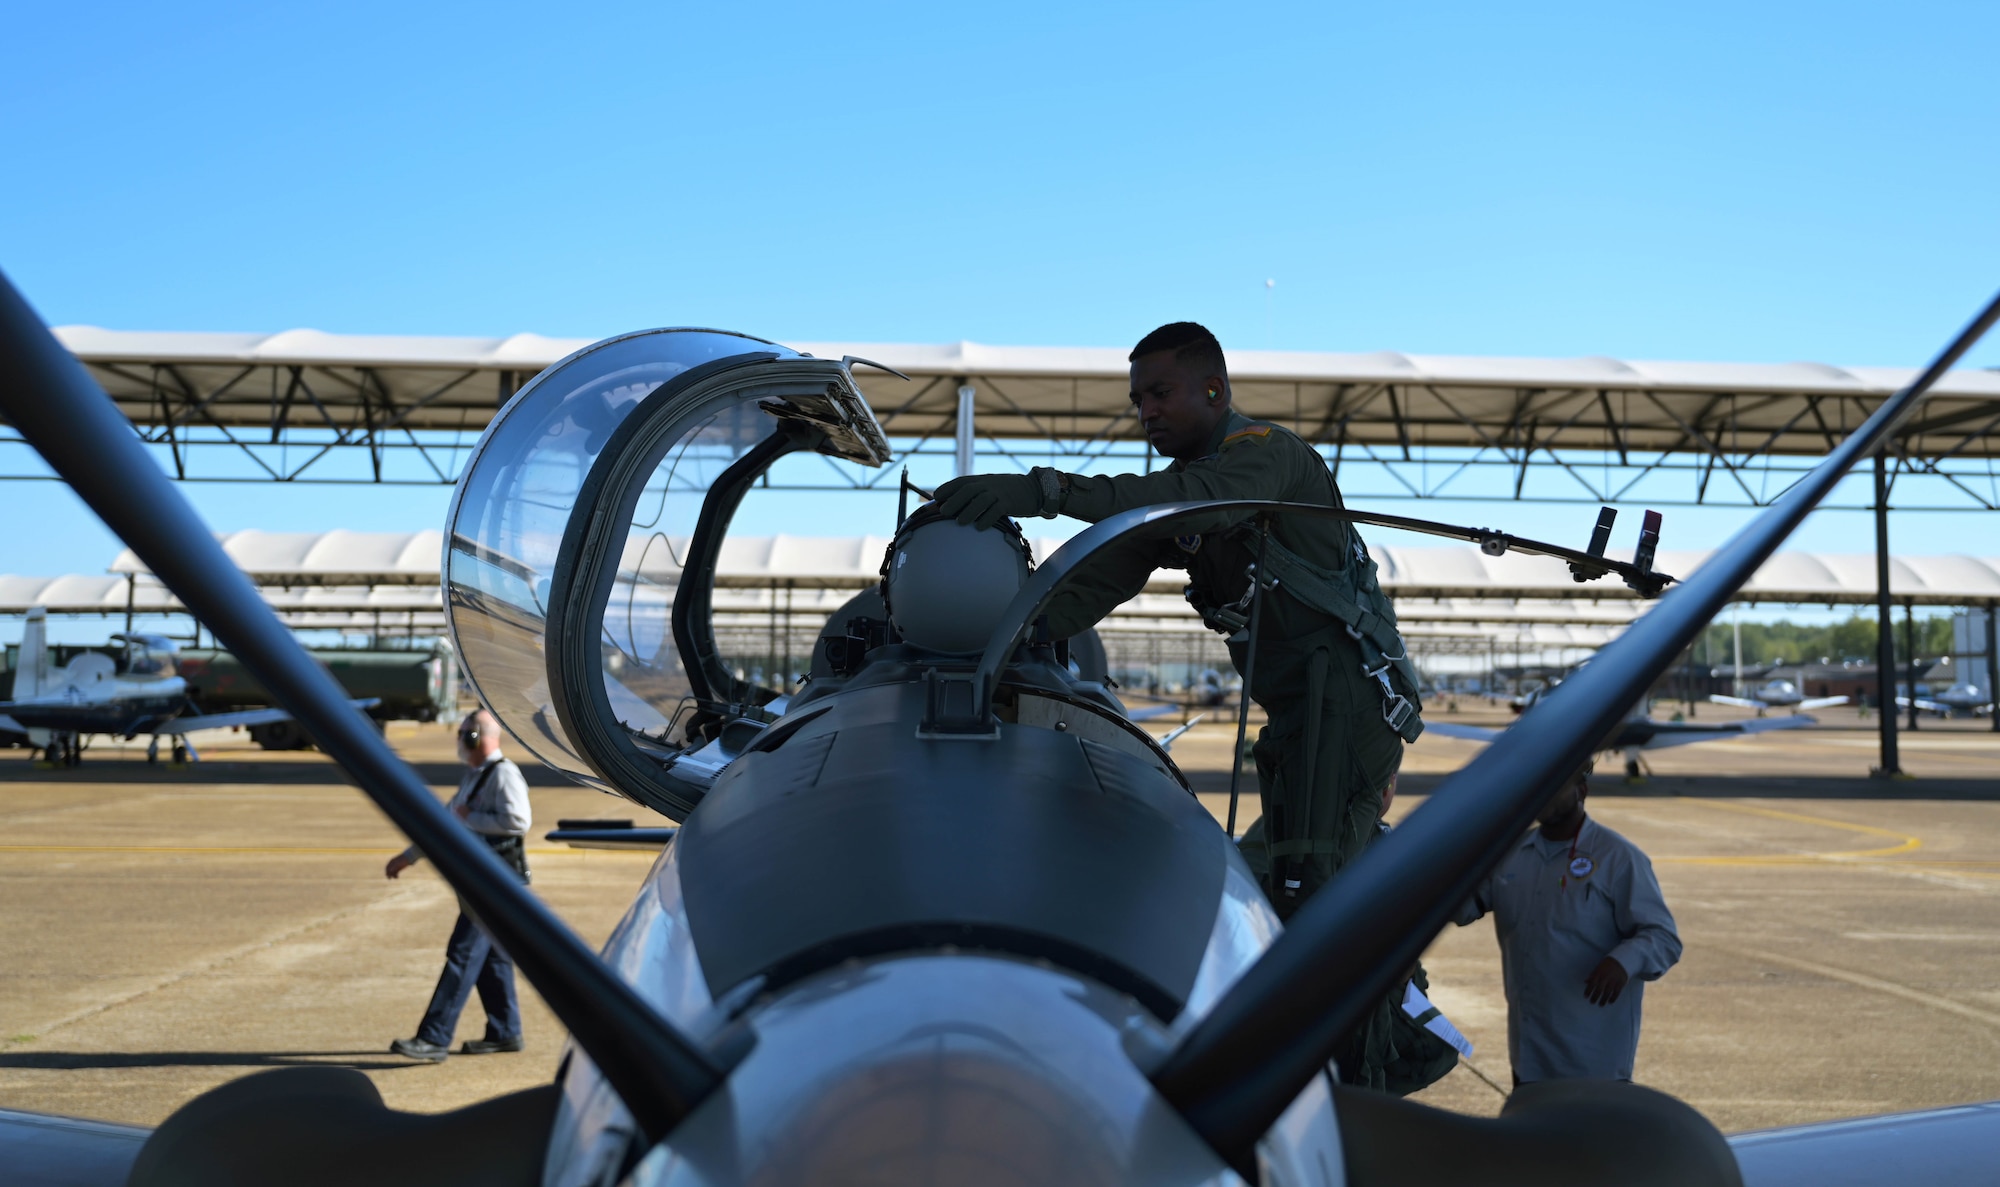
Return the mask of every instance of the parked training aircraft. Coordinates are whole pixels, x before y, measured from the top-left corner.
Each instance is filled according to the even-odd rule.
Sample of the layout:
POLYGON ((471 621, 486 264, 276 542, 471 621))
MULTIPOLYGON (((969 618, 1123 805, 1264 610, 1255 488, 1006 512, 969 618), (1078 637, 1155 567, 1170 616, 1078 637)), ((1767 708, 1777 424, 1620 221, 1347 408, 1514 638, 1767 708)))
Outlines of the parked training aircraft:
MULTIPOLYGON (((1994 700, 1971 683, 1960 683, 1928 697, 1917 697, 1916 704, 1917 709, 1944 717, 1966 714, 1977 716, 1991 715, 1995 710, 1994 700)), ((1897 696, 1898 708, 1908 709, 1910 702, 1908 696, 1897 696)))
MULTIPOLYGON (((547 1187, 689 1187, 745 1183, 1314 1185, 1489 1182, 1777 1187, 1865 1180, 1949 1187, 1989 1181, 2000 1113, 1978 1107, 1725 1139, 1693 1109, 1656 1090, 1615 1082, 1527 1084, 1496 1119, 1464 1116, 1333 1083, 1328 1063, 1342 1041, 1387 995, 1560 785, 1799 522, 2000 314, 1999 299, 1937 361, 1652 610, 1280 926, 1232 843, 1157 744, 1062 662, 1045 611, 1106 548, 1170 539, 1221 516, 1263 532, 1279 517, 1361 518, 1341 509, 1261 502, 1183 503, 1137 509, 1091 524, 1031 572, 1019 541, 912 515, 885 564, 888 616, 827 625, 824 672, 792 695, 738 678, 720 652, 711 611, 714 565, 739 502, 776 460, 797 452, 879 466, 889 446, 843 361, 814 359, 758 339, 692 329, 631 334, 584 349, 521 388, 480 440, 452 503, 444 576, 452 633, 479 694, 520 744, 578 781, 659 809, 682 824, 599 958, 451 816, 255 595, 104 394, 10 288, 0 284, 0 412, 248 667, 431 860, 570 1031, 557 1081, 439 1116, 391 1111, 361 1072, 325 1065, 267 1070, 196 1097, 151 1134, 0 1114, 0 1160, 14 1183, 539 1183, 547 1187), (624 567, 635 535, 665 530, 639 498, 663 472, 704 497, 670 596, 624 567)), ((1583 579, 1612 572, 1655 593, 1670 580, 1641 564, 1494 535, 1493 546, 1567 557, 1583 579)), ((1251 622, 1266 582, 1248 582, 1251 622)))
MULTIPOLYGON (((1644 751, 1697 743, 1726 740, 1773 730, 1800 728, 1816 724, 1815 719, 1795 714, 1787 717, 1705 725, 1688 722, 1660 721, 1649 717, 1642 705, 1638 705, 1596 746, 1599 753, 1619 752, 1623 756, 1625 777, 1636 780, 1650 773, 1640 755, 1644 751)), ((1444 722, 1429 722, 1425 731, 1470 741, 1491 742, 1499 738, 1505 730, 1444 722)), ((1521 712, 1534 707, 1563 682, 1558 681, 1517 699, 1522 701, 1521 712)))
POLYGON ((1240 692, 1240 680, 1234 679, 1227 680, 1215 669, 1205 669, 1196 675, 1182 692, 1136 692, 1132 695, 1170 702, 1166 707, 1154 712, 1155 716, 1185 707, 1219 707, 1229 703, 1232 693, 1240 692))
POLYGON ((1806 698, 1794 682, 1784 679, 1772 679, 1757 687, 1747 698, 1712 693, 1708 699, 1714 703, 1756 710, 1758 717, 1763 717, 1768 708, 1789 707, 1794 713, 1847 704, 1851 698, 1847 696, 1806 698))
MULTIPOLYGON (((70 767, 80 762, 85 739, 94 734, 128 738, 149 734, 148 762, 157 761, 160 738, 171 739, 173 762, 186 762, 200 757, 185 735, 193 731, 265 725, 294 719, 285 709, 272 708, 203 715, 189 700, 186 683, 177 670, 177 648, 172 640, 155 634, 123 633, 111 636, 117 659, 94 649, 77 655, 61 668, 53 668, 46 641, 46 610, 36 606, 26 617, 10 701, 0 702, 0 730, 24 735, 52 763, 70 767)), ((375 702, 354 702, 364 709, 375 702)))

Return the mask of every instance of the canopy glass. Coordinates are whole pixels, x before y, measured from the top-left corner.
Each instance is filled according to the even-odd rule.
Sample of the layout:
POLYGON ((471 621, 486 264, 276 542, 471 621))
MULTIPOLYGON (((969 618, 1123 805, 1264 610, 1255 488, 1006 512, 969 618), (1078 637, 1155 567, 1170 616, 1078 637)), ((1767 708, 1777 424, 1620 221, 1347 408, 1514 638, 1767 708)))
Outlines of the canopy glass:
POLYGON ((887 459, 886 443, 842 362, 819 360, 755 338, 709 330, 656 330, 615 338, 582 350, 534 379, 495 417, 458 485, 448 520, 443 575, 451 634, 480 698, 534 756, 583 783, 627 795, 679 817, 699 796, 660 778, 661 761, 702 740, 688 731, 699 720, 756 714, 785 690, 760 671, 745 679, 717 653, 710 611, 714 551, 742 494, 771 463, 788 452, 810 449, 874 466, 887 459))

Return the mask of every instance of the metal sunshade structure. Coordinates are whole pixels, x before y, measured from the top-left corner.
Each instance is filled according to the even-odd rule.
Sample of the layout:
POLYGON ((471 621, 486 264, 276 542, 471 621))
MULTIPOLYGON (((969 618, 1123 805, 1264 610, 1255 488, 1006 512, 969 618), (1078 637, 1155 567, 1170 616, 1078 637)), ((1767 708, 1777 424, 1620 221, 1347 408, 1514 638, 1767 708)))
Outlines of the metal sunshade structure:
MULTIPOLYGON (((1774 364, 1232 351, 1235 403, 1249 414, 1285 423, 1322 448, 1336 466, 1368 466, 1390 496, 1767 504, 1804 468, 1785 459, 1823 456, 1912 374, 1906 368, 1774 364), (1677 472, 1669 498, 1637 486, 1677 472)), ((55 332, 183 479, 448 483, 494 412, 530 377, 588 342, 523 334, 500 338, 339 335, 304 329, 264 334, 140 332, 71 325, 55 332), (366 453, 366 470, 342 469, 335 458, 366 453)), ((910 380, 858 365, 855 377, 904 456, 952 456, 960 470, 1009 465, 1006 456, 1066 459, 1070 469, 1110 456, 1141 465, 1149 460, 1128 413, 1125 351, 1111 348, 998 346, 962 342, 942 345, 805 343, 798 348, 825 358, 868 358, 911 376, 910 380)), ((1952 507, 2000 508, 1992 462, 2000 453, 2000 372, 1963 369, 1944 376, 1924 407, 1891 441, 1901 471, 1927 475, 1952 507)), ((879 485, 881 474, 820 469, 792 481, 839 489, 879 485)))
MULTIPOLYGON (((1834 366, 1820 363, 1753 364, 1244 351, 1231 351, 1233 396, 1243 411, 1289 425, 1322 450, 1351 499, 1451 498, 1616 504, 1769 506, 1915 373, 1907 368, 1834 366)), ((497 409, 540 370, 588 343, 526 334, 486 339, 334 334, 304 329, 265 334, 133 332, 72 325, 54 332, 109 394, 176 479, 441 484, 454 482, 471 446, 497 409)), ((901 463, 950 464, 960 473, 1049 462, 1070 470, 1151 468, 1156 463, 1128 415, 1123 349, 958 344, 800 344, 816 357, 867 359, 909 375, 907 380, 856 364, 856 377, 901 463)), ((1967 369, 1942 373, 1921 406, 1889 434, 1876 458, 1874 490, 1863 494, 1858 476, 1819 505, 1876 511, 1878 621, 1887 639, 1895 593, 1886 509, 2000 510, 2000 371, 1967 369)), ((796 490, 861 491, 891 487, 896 466, 867 470, 819 458, 773 472, 773 484, 796 490)), ((0 429, 0 478, 42 478, 47 472, 10 429, 0 429)), ((1896 770, 1892 739, 1884 738, 1883 770, 1896 770)))
MULTIPOLYGON (((1520 621, 1500 606, 1510 602, 1542 602, 1540 621, 1589 623, 1628 622, 1641 607, 1632 590, 1609 581, 1576 583, 1561 560, 1515 553, 1494 557, 1472 547, 1371 546, 1384 589, 1397 599, 1400 617, 1422 616, 1422 602, 1454 602, 1449 615, 1457 621, 1520 621)), ((224 552, 259 586, 302 590, 307 587, 431 586, 439 584, 440 531, 281 533, 247 530, 219 535, 224 552)), ((782 535, 730 537, 723 545, 715 582, 720 589, 853 591, 874 583, 889 539, 875 536, 830 537, 782 535)), ((1742 588, 1734 600, 1749 603, 1855 605, 1874 603, 1877 593, 1872 553, 1777 552, 1742 588)), ((1916 605, 1970 607, 2000 601, 2000 556, 1947 555, 1893 557, 1890 566, 1891 599, 1916 605)), ((624 568, 666 585, 677 581, 680 571, 672 560, 680 547, 645 552, 629 549, 624 568)), ((1184 580, 1168 569, 1157 573, 1135 606, 1186 605, 1177 597, 1184 580)), ((1665 573, 1692 573, 1710 554, 1698 551, 1662 551, 1655 562, 1665 573)), ((122 607, 125 582, 117 577, 73 577, 60 579, 0 578, 7 581, 100 582, 122 607)), ((109 566, 111 574, 145 574, 145 566, 127 549, 109 566)), ((1038 561, 1054 552, 1063 541, 1044 537, 1029 540, 1038 561)), ((0 613, 12 612, 19 599, 0 594, 0 613)))

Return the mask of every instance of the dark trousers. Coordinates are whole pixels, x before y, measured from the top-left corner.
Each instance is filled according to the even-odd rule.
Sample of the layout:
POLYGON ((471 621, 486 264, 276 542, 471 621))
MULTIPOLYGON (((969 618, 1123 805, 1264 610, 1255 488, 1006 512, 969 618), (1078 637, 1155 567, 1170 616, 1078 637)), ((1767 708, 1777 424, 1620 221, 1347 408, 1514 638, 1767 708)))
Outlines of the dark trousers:
POLYGON ((451 1044, 459 1017, 475 985, 487 1017, 485 1037, 490 1040, 518 1039, 522 1034, 511 959, 474 920, 461 910, 448 942, 445 966, 416 1038, 445 1047, 451 1044))

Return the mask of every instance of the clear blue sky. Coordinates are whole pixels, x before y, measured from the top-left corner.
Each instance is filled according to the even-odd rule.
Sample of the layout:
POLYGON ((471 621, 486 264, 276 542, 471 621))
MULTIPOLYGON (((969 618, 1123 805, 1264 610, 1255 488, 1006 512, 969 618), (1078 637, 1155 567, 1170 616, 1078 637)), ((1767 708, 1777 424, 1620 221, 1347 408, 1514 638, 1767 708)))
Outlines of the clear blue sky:
MULTIPOLYGON (((777 338, 1120 345, 1159 322, 1191 316, 1216 328, 1226 346, 1917 365, 2000 284, 2000 92, 1992 84, 2000 5, 1904 3, 997 5, 981 13, 956 5, 37 5, 12 9, 0 62, 0 264, 50 321, 135 329, 602 335, 651 324, 712 323, 777 338)), ((191 491, 219 529, 416 528, 440 522, 443 494, 231 487, 191 491)), ((0 490, 13 507, 0 572, 100 570, 116 548, 62 490, 37 484, 0 490)), ((1913 551, 1963 550, 1991 516, 1912 522, 1901 541, 1913 551)), ((1863 548, 1855 517, 1817 516, 1802 546, 1863 548)), ((1682 515, 1681 548, 1713 545, 1740 515, 1682 515)))

